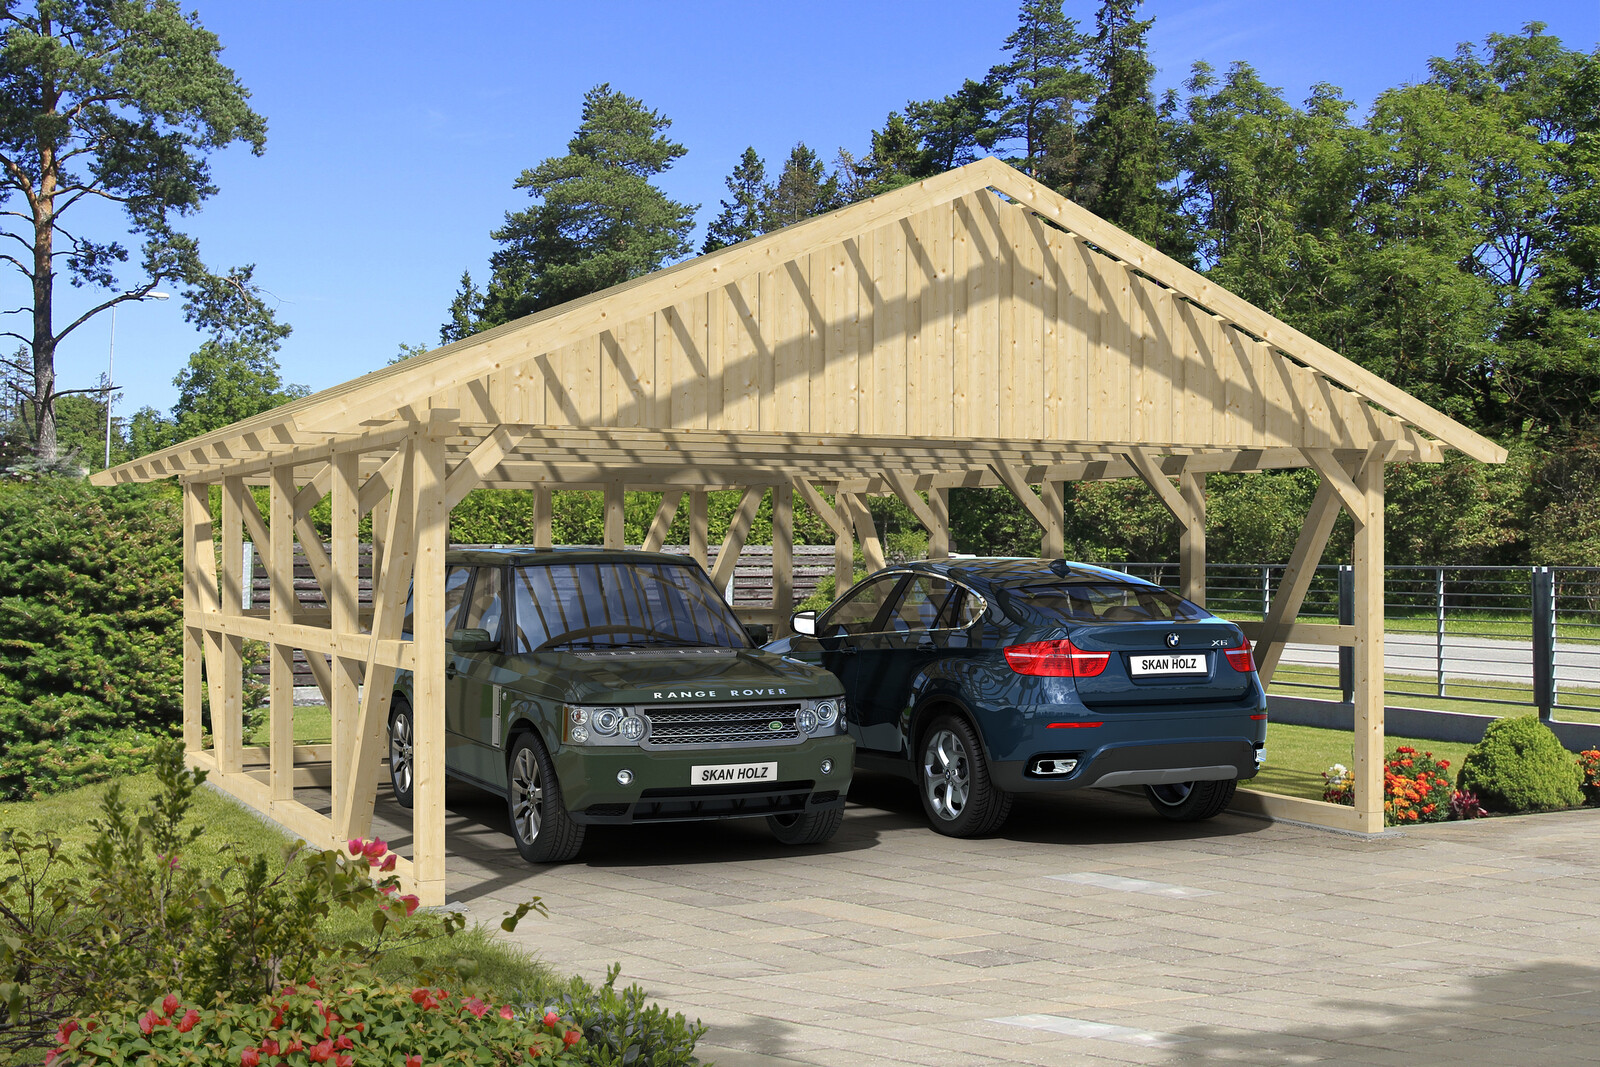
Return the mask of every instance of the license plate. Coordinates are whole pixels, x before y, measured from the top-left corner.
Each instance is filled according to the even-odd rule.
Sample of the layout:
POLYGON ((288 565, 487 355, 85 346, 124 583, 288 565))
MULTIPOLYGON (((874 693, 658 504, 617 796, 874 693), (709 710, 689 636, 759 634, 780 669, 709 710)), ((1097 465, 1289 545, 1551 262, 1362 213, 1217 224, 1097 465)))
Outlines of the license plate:
POLYGON ((1144 655, 1136 654, 1131 657, 1131 674, 1136 677, 1143 676, 1201 675, 1207 672, 1206 657, 1202 652, 1195 654, 1170 654, 1144 655))
POLYGON ((703 786, 756 783, 769 783, 777 780, 777 762, 715 765, 695 765, 691 767, 690 785, 703 786))

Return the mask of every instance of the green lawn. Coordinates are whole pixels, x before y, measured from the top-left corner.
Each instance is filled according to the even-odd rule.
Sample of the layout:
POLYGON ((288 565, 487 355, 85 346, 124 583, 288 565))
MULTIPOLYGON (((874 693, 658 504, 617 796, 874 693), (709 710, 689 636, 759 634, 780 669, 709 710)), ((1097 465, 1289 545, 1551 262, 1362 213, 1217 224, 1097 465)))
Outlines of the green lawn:
MULTIPOLYGON (((1321 800, 1324 783, 1321 772, 1337 762, 1352 767, 1352 733, 1348 731, 1291 725, 1269 721, 1266 745, 1266 762, 1256 777, 1244 784, 1249 788, 1291 796, 1321 800)), ((1386 739, 1386 753, 1402 745, 1409 745, 1443 760, 1448 760, 1452 773, 1459 768, 1470 745, 1391 736, 1386 739)))
MULTIPOLYGON (((331 711, 324 705, 296 706, 294 735, 296 744, 323 744, 331 742, 331 711)), ((264 709, 262 709, 262 721, 250 735, 247 744, 266 746, 269 741, 269 731, 264 709)))
MULTIPOLYGON (((1446 678, 1446 697, 1437 696, 1436 678, 1429 676, 1390 673, 1384 678, 1389 703, 1398 706, 1502 717, 1532 714, 1532 685, 1512 682, 1488 683, 1446 678)), ((1283 664, 1275 673, 1268 693, 1317 699, 1337 699, 1338 672, 1336 668, 1283 664)), ((1564 704, 1555 711, 1556 719, 1574 722, 1600 722, 1600 689, 1563 685, 1557 697, 1564 704)))
MULTIPOLYGON (((519 993, 533 1000, 542 999, 563 983, 534 958, 493 938, 485 928, 470 927, 457 936, 427 943, 378 969, 398 976, 412 973, 411 955, 419 956, 433 964, 469 957, 479 963, 482 980, 496 990, 519 993)), ((276 858, 292 840, 236 803, 208 789, 196 790, 188 818, 190 824, 205 827, 206 831, 183 861, 215 875, 245 857, 264 853, 276 858)), ((99 815, 101 800, 109 786, 103 782, 32 802, 0 803, 0 828, 25 830, 32 834, 48 833, 60 838, 70 851, 79 849, 91 839, 89 821, 99 815)), ((122 794, 132 812, 141 812, 157 789, 153 772, 122 779, 122 794)), ((361 916, 343 915, 331 933, 340 939, 371 933, 361 916)), ((546 921, 532 914, 523 920, 524 925, 546 921)))

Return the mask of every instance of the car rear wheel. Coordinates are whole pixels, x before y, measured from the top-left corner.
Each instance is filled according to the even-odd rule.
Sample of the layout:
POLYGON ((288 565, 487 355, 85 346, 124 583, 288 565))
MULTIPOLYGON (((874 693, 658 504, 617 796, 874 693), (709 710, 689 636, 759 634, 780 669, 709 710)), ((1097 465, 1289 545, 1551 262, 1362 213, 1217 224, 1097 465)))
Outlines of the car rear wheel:
POLYGON ((823 843, 831 838, 842 824, 842 809, 834 808, 821 811, 768 816, 766 821, 775 838, 786 845, 806 845, 823 843))
POLYGON ((1225 809, 1234 797, 1238 780, 1231 779, 1144 786, 1145 792, 1155 810, 1164 817, 1174 821, 1198 821, 1211 818, 1225 809))
POLYGON ((528 863, 558 863, 573 860, 582 847, 586 828, 573 822, 564 805, 551 760, 537 736, 531 733, 524 733, 517 736, 509 758, 509 774, 508 805, 514 841, 519 852, 528 863))
POLYGON ((956 837, 970 837, 994 832, 1005 822, 1012 804, 1012 796, 995 786, 988 772, 980 741, 971 725, 964 718, 944 714, 933 722, 923 737, 918 768, 919 795, 932 826, 937 832, 956 837))
POLYGON ((392 791, 397 802, 401 807, 409 809, 413 806, 414 767, 413 760, 414 726, 411 707, 404 697, 397 695, 392 699, 392 709, 389 721, 389 769, 392 791))

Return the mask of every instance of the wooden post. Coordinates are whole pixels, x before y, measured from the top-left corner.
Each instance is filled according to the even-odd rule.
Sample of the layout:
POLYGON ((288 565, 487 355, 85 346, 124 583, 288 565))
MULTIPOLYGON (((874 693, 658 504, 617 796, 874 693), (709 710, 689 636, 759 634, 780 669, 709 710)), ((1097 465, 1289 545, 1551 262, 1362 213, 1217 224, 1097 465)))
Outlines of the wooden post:
POLYGON ((884 553, 871 514, 864 501, 853 494, 838 493, 836 497, 836 505, 842 508, 842 514, 848 517, 854 526, 857 540, 861 544, 866 572, 870 574, 884 567, 884 553))
POLYGON ((1353 787, 1355 809, 1366 832, 1381 832, 1384 826, 1384 794, 1383 771, 1385 711, 1384 678, 1384 464, 1388 451, 1374 447, 1356 474, 1354 481, 1362 497, 1362 510, 1354 516, 1353 570, 1355 591, 1353 787))
POLYGON ((708 518, 707 509, 707 495, 705 491, 695 490, 690 492, 689 554, 703 569, 707 568, 708 518))
POLYGON ((937 521, 929 530, 928 558, 933 559, 944 559, 949 557, 951 546, 949 523, 949 490, 945 488, 933 488, 928 491, 928 504, 937 521))
POLYGON ((612 482, 605 485, 603 505, 603 547, 610 549, 619 549, 625 547, 625 504, 624 485, 620 482, 612 482))
POLYGON ((772 541, 772 577, 773 638, 788 636, 791 632, 789 622, 794 609, 793 584, 793 487, 787 484, 773 486, 772 541))
POLYGON ((1058 559, 1064 556, 1064 509, 1062 483, 1048 480, 1041 483, 1040 490, 1040 501, 1044 508, 1047 520, 1043 527, 1041 538, 1041 558, 1058 559))
MULTIPOLYGON (((343 451, 334 453, 331 491, 332 517, 331 588, 324 590, 329 600, 332 632, 342 638, 359 639, 359 452, 343 451)), ((333 818, 336 825, 343 823, 349 800, 349 783, 346 772, 355 723, 359 713, 359 690, 363 660, 342 653, 333 657, 330 714, 332 726, 333 818)))
POLYGON ((539 548, 552 548, 552 490, 547 486, 536 486, 534 490, 534 547, 539 548))
MULTIPOLYGON (((412 580, 414 672, 414 748, 413 867, 416 893, 426 906, 444 905, 446 869, 445 812, 445 700, 444 578, 449 514, 445 497, 445 438, 428 435, 417 440, 415 495, 415 554, 412 580)), ((621 486, 617 484, 615 494, 620 512, 621 486)))
MULTIPOLYGON (((199 556, 201 551, 210 551, 208 493, 202 497, 195 489, 204 491, 206 486, 185 484, 183 488, 183 516, 182 543, 184 576, 183 587, 184 612, 186 617, 205 609, 206 602, 202 594, 199 556)), ((186 750, 193 753, 200 750, 203 727, 204 680, 202 674, 204 659, 203 630, 187 623, 183 628, 183 732, 186 750)), ((218 711, 213 707, 213 720, 218 711)))
MULTIPOLYGON (((294 586, 294 465, 281 464, 271 467, 269 514, 271 549, 267 563, 271 587, 270 618, 274 624, 294 624, 298 604, 294 586)), ((294 708, 293 645, 275 639, 270 644, 269 767, 270 796, 273 801, 291 801, 294 789, 294 708)))
MULTIPOLYGON (((243 642, 241 638, 227 636, 222 639, 222 707, 212 710, 213 738, 219 770, 227 774, 242 769, 243 720, 243 642)), ((254 509, 256 505, 241 477, 234 476, 223 479, 221 508, 222 524, 222 614, 235 616, 243 614, 245 598, 250 594, 244 585, 244 552, 242 503, 254 509)))
POLYGON ((1189 515, 1180 534, 1179 565, 1180 595, 1204 608, 1206 600, 1206 519, 1205 474, 1185 471, 1179 475, 1178 490, 1188 507, 1189 515))

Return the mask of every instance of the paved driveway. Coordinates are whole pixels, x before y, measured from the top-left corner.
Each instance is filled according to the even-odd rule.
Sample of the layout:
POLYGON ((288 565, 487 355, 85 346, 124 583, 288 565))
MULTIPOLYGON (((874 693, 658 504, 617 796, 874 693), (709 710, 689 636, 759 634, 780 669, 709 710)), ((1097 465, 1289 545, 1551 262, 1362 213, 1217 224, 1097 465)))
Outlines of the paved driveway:
MULTIPOLYGON (((1099 792, 1019 804, 1001 836, 969 842, 941 838, 925 828, 908 785, 874 779, 857 784, 843 829, 829 846, 794 851, 774 845, 758 822, 593 831, 579 863, 540 869, 524 867, 511 847, 501 803, 464 785, 450 787, 450 894, 487 922, 534 893, 551 906, 550 920, 526 919, 515 936, 559 971, 599 978, 613 961, 663 1003, 712 1025, 700 1054, 727 1067, 760 1064, 881 1065, 1286 1063, 1506 1065, 1594 1063, 1600 1027, 1600 811, 1430 826, 1372 839, 1230 815, 1193 827, 1162 823, 1139 797, 1099 792)), ((380 830, 407 846, 406 814, 380 799, 380 830)))

